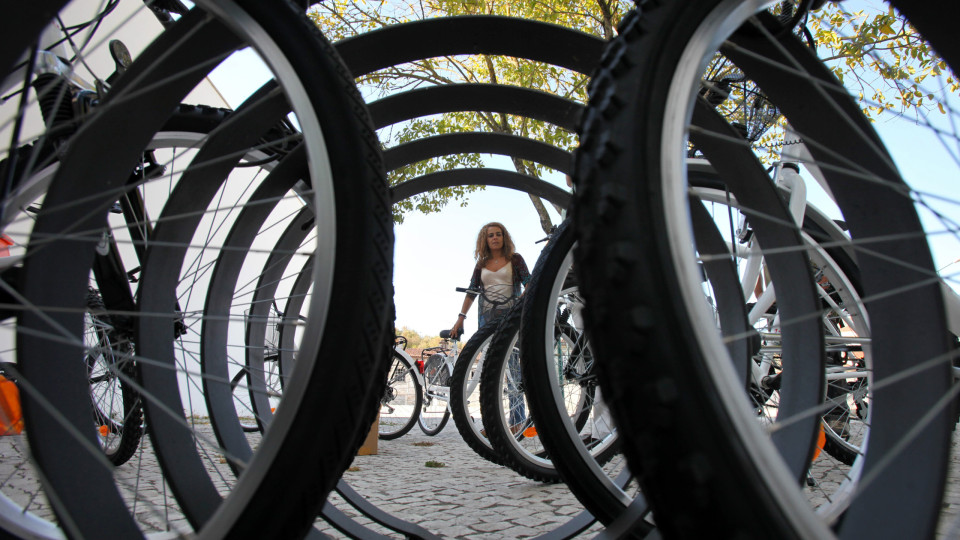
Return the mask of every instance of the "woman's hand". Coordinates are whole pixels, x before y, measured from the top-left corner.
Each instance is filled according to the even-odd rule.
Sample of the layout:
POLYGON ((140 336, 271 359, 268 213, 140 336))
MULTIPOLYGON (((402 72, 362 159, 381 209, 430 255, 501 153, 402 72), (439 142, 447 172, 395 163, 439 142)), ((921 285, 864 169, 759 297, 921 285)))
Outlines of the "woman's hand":
POLYGON ((452 327, 450 331, 451 336, 459 337, 462 330, 464 318, 459 316, 452 327))

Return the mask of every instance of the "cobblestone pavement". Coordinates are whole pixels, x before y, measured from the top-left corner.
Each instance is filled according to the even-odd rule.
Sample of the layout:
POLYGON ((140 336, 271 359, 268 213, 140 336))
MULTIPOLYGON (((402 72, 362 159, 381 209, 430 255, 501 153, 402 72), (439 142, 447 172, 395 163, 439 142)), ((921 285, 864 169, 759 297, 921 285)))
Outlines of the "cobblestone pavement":
MULTIPOLYGON (((379 441, 379 452, 374 455, 356 457, 345 478, 353 488, 384 511, 419 525, 443 538, 530 538, 552 531, 580 512, 583 508, 564 485, 546 485, 523 478, 512 471, 485 461, 468 448, 451 422, 437 437, 426 437, 415 427, 410 433, 394 441, 379 441)), ((190 530, 162 479, 158 464, 152 459, 148 440, 143 446, 146 450, 117 470, 118 483, 142 525, 148 529, 186 532, 190 530)), ((23 437, 0 437, 0 491, 42 518, 50 519, 52 514, 39 490, 31 466, 23 458, 26 447, 23 437)), ((943 539, 960 537, 960 446, 955 440, 951 454, 952 465, 943 511, 945 517, 937 537, 943 539)), ((820 457, 812 469, 813 486, 806 489, 814 505, 826 501, 822 488, 831 489, 843 480, 843 469, 828 457, 820 457)), ((225 494, 233 478, 223 459, 212 452, 208 467, 218 471, 219 487, 225 494)), ((316 528, 332 537, 341 539, 347 536, 319 520, 316 528)), ((358 515, 358 520, 372 530, 396 538, 399 534, 380 528, 358 515)), ((329 500, 349 515, 357 515, 334 494, 329 500)), ((595 525, 577 537, 592 538, 603 527, 595 525)), ((201 435, 210 428, 201 426, 201 435)))
MULTIPOLYGON (((527 538, 549 532, 583 509, 574 496, 562 485, 550 486, 527 480, 507 469, 485 461, 466 447, 452 423, 437 437, 425 437, 416 427, 408 434, 394 441, 380 441, 378 455, 356 457, 345 477, 350 484, 380 508, 424 527, 445 538, 527 538), (429 460, 444 463, 442 468, 430 468, 425 465, 429 460)), ((843 482, 846 467, 824 453, 814 463, 806 493, 813 504, 820 505, 828 502, 829 494, 843 482)), ((960 443, 954 441, 951 456, 951 470, 943 511, 944 517, 938 535, 940 539, 960 537, 960 443)), ((595 525, 577 537, 592 538, 603 527, 595 525)), ((321 525, 325 532, 339 538, 346 536, 321 525)), ((373 527, 379 532, 390 532, 373 527)))
MULTIPOLYGON (((399 439, 379 442, 379 451, 377 455, 357 456, 344 478, 356 490, 383 510, 417 524, 438 535, 447 538, 529 538, 551 531, 584 509, 564 484, 547 485, 524 478, 509 469, 490 463, 468 448, 451 421, 439 435, 427 437, 416 427, 399 439), (444 465, 440 467, 428 467, 427 462, 444 465)), ((603 528, 596 524, 580 536, 590 537, 603 528)), ((321 528, 334 537, 345 537, 327 527, 321 528)))

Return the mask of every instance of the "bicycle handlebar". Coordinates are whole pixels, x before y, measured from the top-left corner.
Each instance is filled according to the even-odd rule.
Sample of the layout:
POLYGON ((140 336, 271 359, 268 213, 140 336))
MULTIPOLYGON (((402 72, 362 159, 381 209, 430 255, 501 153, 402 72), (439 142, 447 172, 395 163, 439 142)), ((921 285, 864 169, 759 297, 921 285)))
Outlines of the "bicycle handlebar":
POLYGON ((496 291, 480 290, 460 287, 456 287, 456 291, 465 293, 474 296, 483 296, 488 301, 496 303, 501 303, 513 297, 511 295, 496 291))

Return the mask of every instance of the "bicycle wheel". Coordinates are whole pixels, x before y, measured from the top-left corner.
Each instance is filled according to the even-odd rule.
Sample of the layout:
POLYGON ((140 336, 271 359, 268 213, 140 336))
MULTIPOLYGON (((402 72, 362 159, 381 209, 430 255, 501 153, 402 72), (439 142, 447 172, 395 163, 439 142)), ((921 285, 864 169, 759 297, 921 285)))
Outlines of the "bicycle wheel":
POLYGON ((409 362, 405 356, 398 351, 394 351, 393 360, 388 372, 387 388, 381 401, 378 437, 383 440, 390 440, 398 438, 407 433, 419 421, 422 402, 422 387, 417 376, 416 366, 409 362))
POLYGON ((112 464, 121 465, 127 462, 136 452, 144 431, 142 409, 139 395, 128 381, 135 378, 135 364, 133 360, 133 344, 119 337, 109 317, 104 314, 105 308, 98 292, 91 288, 88 293, 87 304, 89 311, 85 316, 84 345, 87 351, 85 361, 88 370, 95 425, 101 447, 112 464))
POLYGON ((421 407, 419 409, 418 423, 423 433, 429 436, 437 435, 446 425, 450 417, 450 407, 449 407, 452 371, 445 359, 443 354, 434 354, 424 363, 423 374, 424 382, 421 407))
MULTIPOLYGON (((905 186, 859 108, 813 54, 769 15, 739 3, 704 1, 649 6, 625 25, 618 58, 613 54, 594 86, 598 109, 614 100, 623 107, 619 114, 589 114, 578 172, 581 190, 575 217, 582 238, 576 259, 587 299, 602 306, 607 316, 588 312, 589 329, 595 335, 602 383, 616 399, 612 406, 633 470, 637 470, 665 535, 696 536, 718 530, 753 536, 830 536, 829 522, 839 535, 932 535, 939 510, 950 425, 950 356, 940 288, 917 212, 905 186), (688 205, 686 174, 687 136, 730 184, 752 175, 756 180, 733 190, 741 204, 772 186, 741 132, 721 121, 701 92, 700 72, 719 48, 782 111, 814 159, 802 166, 818 165, 848 227, 861 277, 870 326, 873 394, 869 441, 857 484, 841 521, 818 518, 796 484, 811 458, 821 406, 784 414, 782 403, 776 423, 762 429, 742 400, 743 388, 704 299, 688 205), (803 422, 793 457, 769 440, 803 422), (624 339, 647 347, 632 359, 609 345, 624 339), (923 487, 909 504, 903 504, 901 487, 906 484, 923 487), (633 144, 629 152, 612 153, 604 138, 633 144), (630 68, 617 59, 629 57, 630 68)), ((782 273, 777 290, 778 309, 792 334, 801 321, 819 321, 821 304, 783 298, 792 288, 813 290, 814 277, 782 273)), ((818 351, 797 349, 790 366, 824 355, 823 337, 811 341, 818 351)), ((751 203, 754 219, 774 214, 782 203, 751 203)), ((809 381, 798 383, 798 394, 818 387, 809 381)))
POLYGON ((480 383, 485 363, 486 354, 491 340, 497 328, 497 322, 492 322, 478 329, 463 347, 455 362, 451 382, 450 407, 454 421, 459 433, 468 446, 485 459, 496 464, 501 464, 500 456, 494 449, 484 430, 480 402, 480 383))
MULTIPOLYGON (((248 394, 251 388, 256 386, 255 378, 250 376, 249 368, 240 368, 231 379, 231 387, 234 393, 234 405, 237 411, 239 422, 243 431, 249 433, 262 431, 264 427, 258 421, 264 414, 257 413, 252 406, 245 399, 244 394, 248 394)), ((264 389, 261 393, 265 392, 271 401, 279 402, 282 395, 282 388, 278 362, 274 360, 266 363, 266 369, 262 376, 264 389)), ((276 410, 274 405, 271 409, 276 410)))
MULTIPOLYGON (((307 257, 299 271, 292 265, 310 232, 312 213, 307 207, 292 218, 280 220, 289 222, 280 237, 272 247, 258 277, 248 310, 244 312, 245 328, 245 353, 242 367, 230 365, 231 369, 238 367, 238 373, 246 373, 246 399, 238 395, 235 404, 243 429, 253 428, 253 422, 243 422, 245 417, 251 416, 260 431, 271 423, 281 397, 284 384, 284 374, 292 371, 299 343, 302 339, 302 327, 305 305, 309 305, 312 270, 312 259, 307 257), (278 302, 283 302, 284 310, 279 312, 278 302), (292 280, 293 284, 289 287, 280 285, 288 284, 292 280)), ((282 223, 271 222, 270 229, 282 223)))
POLYGON ((574 231, 568 220, 559 226, 539 259, 524 299, 520 339, 524 388, 531 411, 537 420, 539 436, 557 472, 584 507, 605 524, 609 524, 621 516, 639 494, 636 485, 616 481, 627 468, 622 455, 618 455, 620 443, 617 431, 597 383, 593 351, 583 327, 583 313, 586 303, 580 294, 573 270, 574 231))
MULTIPOLYGON (((217 453, 238 457, 219 431, 215 442, 186 405, 186 395, 203 386, 195 379, 179 389, 178 378, 187 381, 196 373, 210 380, 215 374, 175 360, 175 346, 186 363, 201 351, 173 332, 181 323, 190 328, 202 319, 204 295, 188 287, 194 296, 178 298, 178 283, 185 265, 176 259, 183 242, 173 246, 162 241, 199 226, 176 218, 190 214, 179 183, 204 163, 172 162, 160 181, 136 180, 138 189, 172 179, 151 222, 162 252, 149 244, 141 279, 141 311, 137 317, 137 358, 152 364, 140 372, 139 390, 145 405, 154 451, 186 521, 172 527, 220 536, 239 530, 291 536, 304 534, 325 496, 348 463, 364 417, 376 406, 366 398, 374 386, 370 374, 380 370, 388 311, 390 227, 386 194, 377 163, 378 149, 352 81, 313 26, 286 3, 264 8, 255 2, 208 4, 209 13, 190 12, 179 19, 115 81, 108 96, 83 122, 60 162, 30 235, 16 288, 26 308, 18 319, 17 358, 32 456, 46 480, 44 486, 61 524, 74 536, 139 536, 151 530, 124 501, 113 475, 89 450, 95 431, 80 421, 81 401, 89 406, 89 390, 83 373, 68 365, 48 366, 48 359, 78 356, 84 299, 93 250, 106 218, 104 209, 129 189, 126 184, 153 136, 182 97, 215 66, 239 47, 261 59, 276 76, 276 87, 289 98, 301 137, 311 142, 301 165, 309 188, 298 194, 311 208, 318 234, 307 254, 316 253, 315 276, 323 293, 312 296, 308 337, 298 350, 296 383, 287 388, 277 418, 249 459, 234 462, 243 472, 217 488, 202 465, 216 462, 217 453), (330 335, 355 336, 359 346, 348 363, 318 364, 318 358, 330 358, 330 335), (282 477, 284 494, 306 490, 294 509, 264 479, 282 477), (321 452, 329 458, 305 466, 298 457, 321 452), (53 320, 59 340, 49 340, 53 320), (346 436, 326 437, 328 428, 346 436), (309 69, 299 60, 311 56, 309 69)), ((18 535, 49 534, 51 523, 20 518, 18 535)), ((224 391, 201 400, 232 405, 228 376, 215 378, 224 391)), ((232 128, 257 130, 255 116, 268 123, 267 116, 239 114, 232 128)), ((225 128, 194 148, 224 150, 225 128)), ((211 216, 219 211, 203 194, 195 193, 202 215, 211 216)), ((260 143, 234 141, 238 162, 260 143)), ((229 192, 227 204, 244 205, 250 196, 229 192)), ((198 244, 206 254, 219 252, 219 242, 198 244)), ((263 112, 253 99, 246 112, 263 112)), ((270 119, 268 126, 289 114, 289 109, 270 119)))
MULTIPOLYGON (((144 419, 136 373, 135 335, 129 327, 130 311, 107 308, 99 291, 87 286, 85 297, 82 356, 86 367, 96 439, 111 465, 121 465, 136 456, 136 467, 142 467, 145 453, 139 445, 144 429, 144 419)), ((38 535, 44 537, 56 537, 61 534, 47 519, 53 518, 50 506, 35 503, 43 495, 37 480, 39 474, 29 462, 29 449, 15 441, 8 439, 3 441, 8 457, 4 466, 21 471, 22 483, 0 483, 2 514, 0 525, 4 530, 20 535, 38 535)), ((224 111, 204 107, 181 106, 163 129, 174 130, 159 133, 151 144, 153 149, 173 146, 192 147, 223 119, 224 111)), ((10 220, 8 230, 21 231, 24 224, 31 222, 43 203, 43 199, 22 198, 30 192, 20 192, 8 199, 8 208, 19 209, 19 215, 10 220)), ((135 488, 136 476, 121 471, 117 483, 125 496, 136 502, 142 497, 135 488)), ((26 180, 45 187, 60 165, 54 161, 26 180)), ((4 284, 15 283, 19 267, 15 266, 5 271, 4 284)), ((105 240, 112 237, 103 230, 97 250, 102 246, 105 253, 113 249, 105 240)), ((122 274, 120 288, 128 288, 127 275, 122 274)), ((11 364, 11 371, 20 373, 20 364, 11 364)), ((22 254, 23 245, 12 246, 22 254)), ((129 227, 136 220, 124 222, 129 227)), ((8 330, 9 320, 3 330, 8 330)))
MULTIPOLYGON (((872 360, 868 345, 870 340, 869 321, 862 299, 858 268, 844 248, 848 242, 842 230, 812 205, 807 205, 800 225, 813 274, 817 294, 822 306, 822 320, 827 362, 824 375, 825 401, 821 424, 825 435, 824 450, 846 465, 853 466, 869 431, 872 360)), ((731 222, 737 222, 743 238, 733 250, 743 298, 753 297, 753 301, 747 304, 746 321, 757 339, 747 377, 748 392, 761 422, 773 424, 779 414, 780 382, 784 370, 781 343, 782 320, 779 315, 775 286, 769 282, 763 265, 762 248, 756 244, 749 215, 744 214, 729 191, 693 186, 690 191, 711 217, 705 227, 728 229, 731 222)), ((707 297, 720 316, 724 300, 707 297)), ((711 276, 707 283, 716 284, 716 279, 711 276)), ((838 494, 832 493, 829 497, 836 500, 838 494)))
MULTIPOLYGON (((520 354, 518 341, 521 319, 521 305, 517 304, 502 320, 488 348, 481 383, 481 409, 485 433, 504 464, 524 476, 538 481, 555 482, 562 480, 540 437, 537 417, 531 414, 526 395, 528 386, 534 384, 523 377, 520 366, 526 362, 520 354)), ((553 345, 566 353, 564 369, 573 377, 586 375, 589 353, 585 356, 577 343, 578 337, 568 329, 559 329, 554 336, 553 345)), ((588 421, 593 403, 593 387, 577 385, 566 387, 569 409, 570 421, 582 429, 588 421)), ((615 435, 607 433, 604 441, 598 440, 592 446, 592 458, 603 464, 615 454, 615 435)))
POLYGON ((517 345, 521 311, 518 303, 499 320, 497 331, 493 335, 485 355, 483 369, 480 379, 480 408, 484 434, 499 457, 500 463, 533 480, 545 482, 555 482, 560 480, 539 441, 535 421, 529 413, 524 393, 525 386, 520 373, 521 362, 517 345))

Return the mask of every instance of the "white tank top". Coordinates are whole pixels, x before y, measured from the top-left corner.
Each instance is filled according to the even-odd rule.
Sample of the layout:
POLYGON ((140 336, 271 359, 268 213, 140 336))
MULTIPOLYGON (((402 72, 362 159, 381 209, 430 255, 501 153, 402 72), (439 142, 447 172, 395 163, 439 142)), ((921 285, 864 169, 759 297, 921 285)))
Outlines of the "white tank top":
POLYGON ((512 263, 509 262, 497 271, 491 271, 484 267, 481 270, 481 280, 483 284, 486 295, 490 300, 497 301, 501 301, 512 296, 513 289, 512 284, 512 263))

